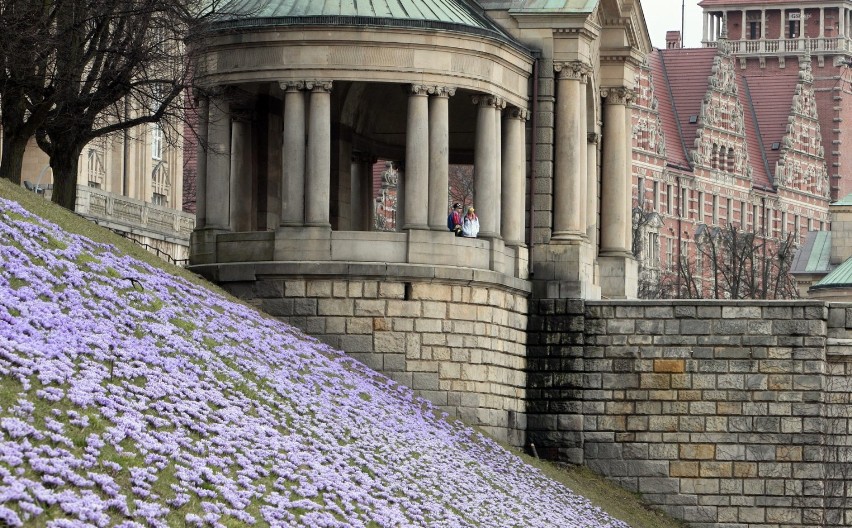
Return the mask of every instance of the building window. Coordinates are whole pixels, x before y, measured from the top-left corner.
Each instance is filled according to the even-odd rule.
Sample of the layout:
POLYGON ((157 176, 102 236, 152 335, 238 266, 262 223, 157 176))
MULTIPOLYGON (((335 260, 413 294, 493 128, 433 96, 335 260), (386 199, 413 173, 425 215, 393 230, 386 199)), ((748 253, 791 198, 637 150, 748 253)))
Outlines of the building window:
POLYGON ((797 241, 800 237, 800 219, 799 215, 794 215, 794 235, 797 241))
POLYGON ((704 223, 704 201, 705 197, 704 192, 698 192, 698 198, 696 208, 697 212, 696 219, 698 223, 704 223))
POLYGON ((152 172, 152 197, 151 201, 153 205, 168 206, 168 197, 171 193, 171 183, 166 164, 163 162, 157 162, 152 172))
POLYGON ((761 21, 748 21, 748 39, 753 40, 757 40, 761 38, 761 21))
POLYGON ((666 210, 667 214, 672 215, 673 213, 673 185, 669 184, 666 189, 666 210))
POLYGON ((153 160, 162 160, 163 140, 163 133, 162 129, 158 123, 153 123, 151 131, 151 156, 153 160))
POLYGON ((712 198, 712 224, 714 225, 718 225, 718 196, 714 195, 712 198))
POLYGON ((653 194, 652 198, 653 202, 653 209, 655 212, 658 211, 659 197, 659 181, 653 181, 652 186, 653 186, 652 190, 653 194))
POLYGON ((638 204, 641 208, 644 204, 645 194, 645 185, 644 178, 639 177, 637 181, 637 198, 638 204))

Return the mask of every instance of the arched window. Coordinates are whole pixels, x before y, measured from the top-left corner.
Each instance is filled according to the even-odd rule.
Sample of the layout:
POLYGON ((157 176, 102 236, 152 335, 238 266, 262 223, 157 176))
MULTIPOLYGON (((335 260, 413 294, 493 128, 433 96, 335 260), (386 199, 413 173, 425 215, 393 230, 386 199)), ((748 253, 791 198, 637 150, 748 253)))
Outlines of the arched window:
POLYGON ((727 153, 727 172, 734 172, 735 168, 735 156, 734 149, 730 146, 727 153))

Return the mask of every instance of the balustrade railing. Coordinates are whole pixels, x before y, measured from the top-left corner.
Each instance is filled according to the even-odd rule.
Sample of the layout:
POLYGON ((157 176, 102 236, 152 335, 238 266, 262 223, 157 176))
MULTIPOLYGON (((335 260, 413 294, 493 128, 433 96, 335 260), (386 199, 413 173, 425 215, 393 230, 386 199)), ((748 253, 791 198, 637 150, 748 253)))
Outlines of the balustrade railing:
MULTIPOLYGON (((821 37, 815 38, 768 39, 750 40, 734 40, 728 41, 732 54, 765 55, 773 55, 793 53, 802 53, 806 51, 817 54, 824 53, 849 52, 852 48, 852 39, 841 37, 821 37)), ((717 41, 704 41, 703 46, 709 48, 717 48, 717 41)))
POLYGON ((76 212, 82 215, 93 218, 99 222, 106 221, 127 226, 131 232, 141 230, 149 230, 169 238, 184 239, 188 242, 189 237, 195 226, 195 219, 194 215, 127 197, 113 194, 100 189, 86 186, 78 185, 77 190, 77 203, 76 212))

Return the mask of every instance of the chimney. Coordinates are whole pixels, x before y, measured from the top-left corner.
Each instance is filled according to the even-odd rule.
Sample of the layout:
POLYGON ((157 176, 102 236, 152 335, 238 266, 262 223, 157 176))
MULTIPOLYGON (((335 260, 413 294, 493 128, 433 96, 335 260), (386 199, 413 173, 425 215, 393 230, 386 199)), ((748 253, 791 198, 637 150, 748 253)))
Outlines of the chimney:
POLYGON ((680 31, 667 31, 666 36, 666 49, 678 49, 683 47, 683 45, 680 31))

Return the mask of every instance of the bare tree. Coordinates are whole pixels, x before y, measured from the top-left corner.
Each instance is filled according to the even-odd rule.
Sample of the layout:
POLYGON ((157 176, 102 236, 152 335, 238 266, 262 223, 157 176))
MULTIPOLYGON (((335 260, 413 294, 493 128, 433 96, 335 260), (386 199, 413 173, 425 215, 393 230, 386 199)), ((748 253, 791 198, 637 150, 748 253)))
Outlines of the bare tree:
POLYGON ((3 111, 4 142, 0 176, 19 183, 24 148, 33 134, 42 149, 48 154, 54 177, 53 201, 73 210, 76 194, 77 166, 80 154, 85 145, 95 139, 143 124, 159 122, 173 126, 173 136, 179 136, 178 120, 180 95, 189 82, 188 65, 193 62, 187 59, 183 41, 191 24, 200 27, 211 4, 194 0, 46 0, 40 3, 29 0, 0 0, 0 27, 3 31, 3 70, 0 74, 0 101, 3 111))
POLYGON ((30 0, 0 0, 0 56, 0 107, 2 111, 1 123, 3 131, 2 154, 0 161, 0 176, 20 185, 24 154, 28 141, 43 122, 53 105, 56 94, 53 77, 58 37, 56 33, 56 14, 65 7, 64 1, 44 2, 34 2, 30 0))
POLYGON ((189 76, 182 40, 194 16, 195 1, 188 0, 89 0, 85 2, 72 2, 73 8, 60 10, 56 17, 57 33, 65 35, 64 44, 56 49, 55 87, 58 93, 55 104, 36 133, 37 144, 49 155, 54 177, 53 202, 73 210, 76 193, 77 167, 80 154, 85 145, 96 138, 144 124, 159 122, 178 106, 179 96, 188 84, 189 76))

